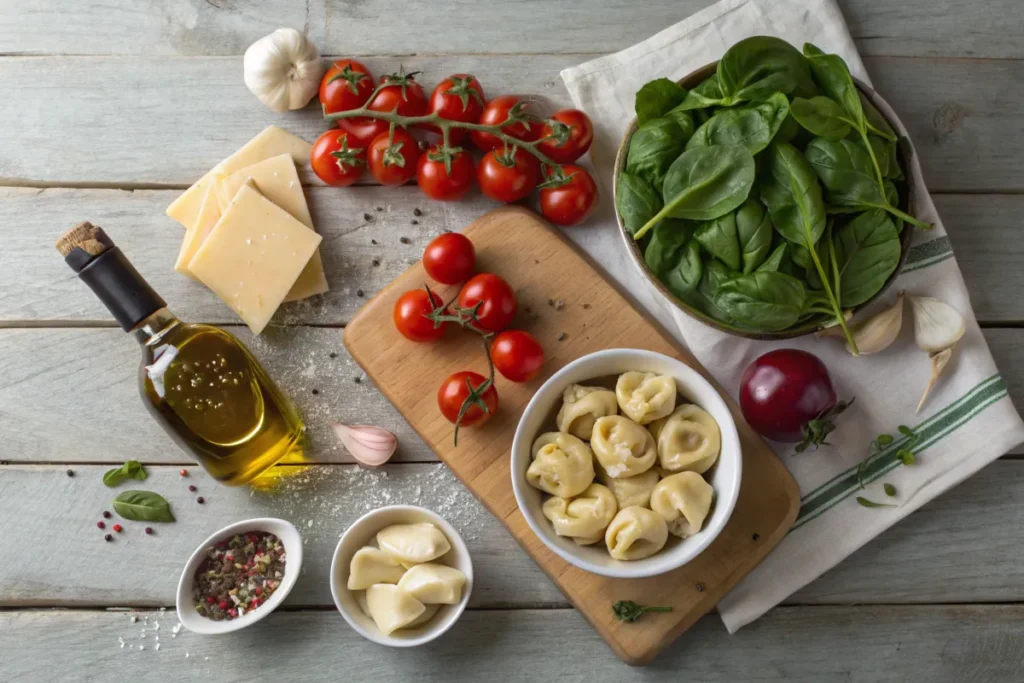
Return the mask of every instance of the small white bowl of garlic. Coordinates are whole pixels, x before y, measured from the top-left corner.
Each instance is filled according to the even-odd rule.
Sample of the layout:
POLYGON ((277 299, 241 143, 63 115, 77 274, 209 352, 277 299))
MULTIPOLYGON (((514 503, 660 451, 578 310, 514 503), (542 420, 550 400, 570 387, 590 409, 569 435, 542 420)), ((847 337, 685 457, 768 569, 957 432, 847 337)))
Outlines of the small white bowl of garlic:
POLYGON ((473 583, 472 563, 467 547, 456 529, 433 511, 416 506, 396 505, 373 510, 355 521, 343 534, 335 551, 330 574, 331 593, 338 610, 353 629, 372 642, 393 647, 414 647, 434 640, 449 630, 460 617, 469 601, 473 583))
POLYGON ((513 440, 510 474, 517 503, 531 529, 547 547, 572 565, 593 573, 616 578, 638 578, 658 575, 685 565, 706 549, 726 525, 738 499, 742 470, 741 444, 731 410, 716 389, 696 371, 680 361, 652 351, 633 349, 607 349, 579 358, 552 375, 535 394, 523 412, 513 440))

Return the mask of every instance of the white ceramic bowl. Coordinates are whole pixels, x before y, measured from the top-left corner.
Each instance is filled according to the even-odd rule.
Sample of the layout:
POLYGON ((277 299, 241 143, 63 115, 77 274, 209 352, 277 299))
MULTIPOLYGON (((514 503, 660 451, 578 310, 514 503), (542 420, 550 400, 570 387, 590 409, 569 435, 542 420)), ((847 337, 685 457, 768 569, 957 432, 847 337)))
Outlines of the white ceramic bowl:
POLYGON ((178 617, 183 626, 193 632, 204 634, 221 634, 236 631, 259 621, 276 609, 291 591, 300 573, 303 556, 303 546, 301 537, 295 526, 286 520, 274 518, 255 518, 229 525, 210 536, 196 549, 186 564, 178 585, 176 603, 178 617), (237 534, 258 531, 274 534, 283 542, 286 554, 285 571, 280 585, 267 601, 254 610, 232 620, 216 621, 203 616, 196 611, 192 596, 195 573, 205 557, 206 549, 218 542, 228 540, 237 534))
POLYGON ((357 520, 344 532, 337 546, 331 566, 330 585, 334 602, 344 618, 355 631, 372 642, 393 647, 413 647, 432 641, 448 631, 461 616, 469 600, 473 584, 473 570, 470 554, 461 536, 453 526, 434 512, 418 506, 396 505, 373 510, 357 520), (398 630, 389 635, 382 634, 371 618, 364 613, 347 585, 351 560, 356 551, 363 547, 374 543, 377 532, 389 525, 430 522, 444 533, 451 545, 451 550, 443 556, 433 561, 456 568, 467 577, 460 602, 455 605, 443 605, 430 620, 418 628, 398 630))
POLYGON ((706 549, 723 529, 733 511, 739 494, 742 465, 740 441, 734 420, 728 406, 714 387, 697 372, 680 361, 652 351, 632 349, 607 349, 584 356, 570 363, 550 377, 535 394, 525 409, 514 436, 511 458, 511 474, 514 493, 519 507, 530 527, 546 546, 572 565, 596 574, 618 578, 637 578, 658 575, 685 565, 706 549), (650 557, 633 561, 616 560, 610 557, 603 542, 590 546, 580 546, 570 539, 556 535, 551 524, 541 512, 545 494, 531 486, 526 479, 526 472, 532 459, 531 448, 537 436, 554 428, 553 421, 561 402, 563 390, 572 383, 587 384, 595 380, 618 375, 628 371, 652 372, 674 377, 679 395, 711 413, 720 427, 722 444, 720 456, 706 476, 716 492, 713 508, 701 531, 692 537, 681 539, 671 535, 665 548, 650 557))

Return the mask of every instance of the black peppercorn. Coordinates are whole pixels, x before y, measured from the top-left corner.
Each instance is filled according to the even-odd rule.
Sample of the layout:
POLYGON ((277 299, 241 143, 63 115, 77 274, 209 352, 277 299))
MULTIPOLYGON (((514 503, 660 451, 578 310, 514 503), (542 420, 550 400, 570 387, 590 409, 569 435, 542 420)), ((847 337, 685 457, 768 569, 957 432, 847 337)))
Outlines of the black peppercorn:
POLYGON ((199 504, 203 504, 206 502, 205 501, 204 497, 200 496, 198 498, 197 496, 196 502, 199 504))
POLYGON ((422 215, 422 211, 418 208, 414 208, 413 213, 413 215, 418 217, 422 215))
POLYGON ((72 469, 68 469, 66 472, 66 473, 68 477, 72 477, 74 476, 74 472, 72 469))

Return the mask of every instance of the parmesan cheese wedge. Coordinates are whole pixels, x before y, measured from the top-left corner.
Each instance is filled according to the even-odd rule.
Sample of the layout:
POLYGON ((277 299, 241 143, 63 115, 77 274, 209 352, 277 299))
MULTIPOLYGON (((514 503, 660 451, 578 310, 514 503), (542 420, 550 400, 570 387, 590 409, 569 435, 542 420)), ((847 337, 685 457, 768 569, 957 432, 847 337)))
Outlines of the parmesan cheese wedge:
POLYGON ((212 183, 206 189, 199 212, 193 227, 189 228, 183 240, 179 255, 174 267, 175 271, 191 278, 196 279, 187 266, 221 217, 221 213, 212 183))

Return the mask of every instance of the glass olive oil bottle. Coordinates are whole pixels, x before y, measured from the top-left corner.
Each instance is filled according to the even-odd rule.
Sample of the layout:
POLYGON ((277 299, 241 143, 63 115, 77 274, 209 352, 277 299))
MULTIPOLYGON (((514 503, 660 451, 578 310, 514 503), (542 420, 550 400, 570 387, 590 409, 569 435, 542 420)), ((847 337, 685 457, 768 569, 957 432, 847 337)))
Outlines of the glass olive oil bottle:
POLYGON ((164 301, 146 282, 102 229, 85 222, 68 231, 56 244, 68 264, 107 307, 125 331, 131 332, 143 349, 138 383, 145 406, 174 441, 197 460, 216 480, 230 486, 246 484, 286 456, 301 457, 304 446, 304 426, 292 403, 277 387, 247 348, 236 337, 214 326, 182 322, 169 312, 164 301))

